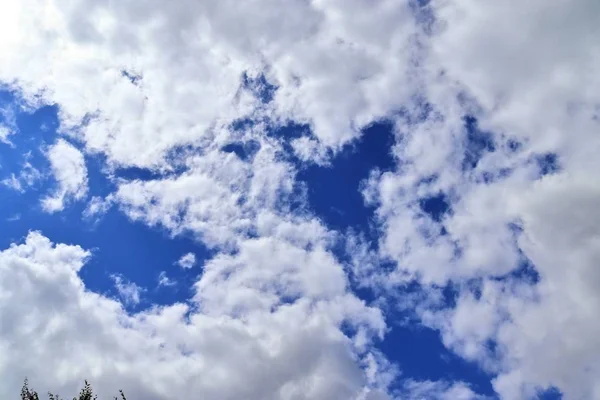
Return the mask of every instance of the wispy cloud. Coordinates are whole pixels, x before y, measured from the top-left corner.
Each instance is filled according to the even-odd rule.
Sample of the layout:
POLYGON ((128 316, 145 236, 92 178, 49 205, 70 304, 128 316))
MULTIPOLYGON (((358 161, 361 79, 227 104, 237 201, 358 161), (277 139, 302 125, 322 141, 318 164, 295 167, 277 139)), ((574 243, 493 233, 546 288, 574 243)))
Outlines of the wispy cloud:
POLYGON ((194 253, 185 253, 176 263, 176 265, 180 266, 182 268, 186 269, 190 269, 196 265, 196 257, 194 253))
POLYGON ((145 290, 137 285, 133 282, 127 281, 123 276, 119 275, 110 275, 113 280, 120 297, 125 304, 131 305, 135 305, 139 304, 141 299, 141 295, 145 290))

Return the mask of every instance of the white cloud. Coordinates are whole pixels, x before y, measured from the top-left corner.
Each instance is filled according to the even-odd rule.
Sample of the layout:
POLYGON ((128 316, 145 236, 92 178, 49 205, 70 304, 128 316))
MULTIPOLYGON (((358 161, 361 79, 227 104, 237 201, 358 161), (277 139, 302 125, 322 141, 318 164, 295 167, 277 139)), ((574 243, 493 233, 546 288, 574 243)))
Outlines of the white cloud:
POLYGON ((186 269, 190 269, 196 265, 196 256, 195 254, 190 252, 183 255, 176 263, 176 264, 182 268, 186 269))
POLYGON ((322 144, 335 149, 358 135, 359 128, 401 106, 410 97, 412 45, 410 38, 415 31, 408 2, 384 0, 375 4, 362 0, 352 2, 322 1, 312 3, 296 0, 283 3, 267 0, 253 7, 226 2, 199 2, 192 4, 176 3, 167 11, 161 3, 147 5, 142 13, 134 2, 123 2, 110 6, 95 2, 39 4, 33 0, 17 5, 3 6, 2 14, 19 23, 8 25, 1 47, 7 61, 0 70, 0 80, 10 82, 16 79, 29 95, 42 91, 47 102, 60 104, 63 130, 77 126, 89 149, 105 152, 115 162, 137 165, 153 165, 160 161, 165 151, 177 144, 201 144, 210 138, 210 128, 243 116, 260 105, 258 100, 238 97, 242 74, 264 71, 270 81, 279 87, 270 110, 278 118, 309 122, 322 144), (123 70, 140 76, 134 83, 123 74, 123 70), (81 121, 88 115, 96 116, 81 127, 81 121), (375 29, 371 22, 379 21, 375 29))
MULTIPOLYGON (((440 302, 430 309, 429 298, 417 308, 425 323, 441 330, 445 344, 467 359, 478 361, 488 371, 499 374, 493 385, 503 399, 530 398, 539 390, 555 385, 568 399, 599 397, 597 338, 600 328, 592 314, 600 309, 597 293, 600 283, 592 266, 598 255, 598 215, 592 206, 600 197, 592 171, 600 169, 598 158, 592 154, 600 149, 597 133, 600 80, 591 72, 600 65, 600 47, 591 39, 599 34, 596 1, 557 2, 551 7, 541 0, 517 6, 511 2, 489 4, 468 0, 430 2, 429 9, 437 22, 428 41, 427 67, 422 70, 424 94, 431 110, 424 118, 418 109, 397 119, 396 171, 372 175, 364 189, 365 199, 378 207, 377 216, 384 233, 379 242, 382 257, 396 261, 397 269, 386 277, 367 276, 370 282, 383 283, 394 290, 415 279, 424 285, 425 295, 432 286, 452 282, 458 291, 456 307, 439 310, 440 302), (477 116, 480 129, 488 133, 494 149, 485 150, 474 169, 463 168, 463 159, 469 151, 468 136, 462 117, 466 114, 477 116), (444 193, 451 209, 437 222, 421 209, 420 200, 444 193), (542 178, 535 157, 550 153, 556 154, 560 171, 542 178), (520 269, 528 258, 539 275, 540 283, 507 275, 520 269)), ((359 246, 356 255, 364 258, 359 246)))
POLYGON ((289 301, 306 298, 317 299, 333 299, 345 295, 347 282, 343 271, 330 253, 321 248, 308 251, 277 239, 262 238, 243 242, 238 254, 231 256, 226 255, 217 257, 203 267, 203 279, 198 285, 199 303, 220 315, 232 313, 249 313, 256 309, 270 309, 281 304, 282 299, 289 301), (236 292, 235 288, 244 288, 236 292))
POLYGON ((162 271, 159 273, 158 280, 158 287, 170 287, 174 286, 178 283, 167 276, 166 271, 162 271))
MULTIPOLYGON (((0 347, 4 349, 0 367, 3 378, 0 395, 7 398, 17 392, 24 376, 28 376, 32 385, 64 393, 74 390, 85 376, 94 382, 102 397, 121 386, 129 396, 153 400, 200 395, 207 399, 349 399, 353 398, 378 399, 376 391, 367 389, 367 380, 355 357, 367 354, 354 345, 355 339, 342 333, 341 324, 346 323, 365 333, 380 334, 385 325, 378 310, 370 308, 344 289, 343 274, 331 257, 323 253, 295 249, 288 244, 280 243, 280 252, 300 251, 305 255, 291 263, 286 258, 281 268, 289 277, 288 284, 277 287, 269 268, 257 268, 265 256, 256 253, 259 242, 251 242, 239 257, 219 256, 209 264, 209 270, 196 285, 195 307, 177 304, 128 315, 118 301, 87 291, 77 274, 91 253, 72 245, 54 245, 40 233, 31 233, 23 244, 14 245, 0 253, 1 318, 0 347), (308 256, 320 260, 321 266, 330 269, 337 281, 325 282, 318 288, 306 287, 310 274, 304 275, 302 266, 308 256), (249 291, 259 292, 263 284, 267 285, 268 304, 251 303, 245 313, 239 309, 240 299, 247 298, 249 291), (232 268, 230 279, 216 272, 221 265, 232 268), (290 298, 300 293, 306 294, 301 298, 290 298)), ((273 260, 270 265, 277 268, 279 261, 273 260)))
POLYGON ((121 275, 112 275, 111 277, 113 280, 116 288, 122 300, 125 304, 137 305, 140 301, 140 297, 144 289, 140 287, 133 282, 126 281, 121 275))
MULTIPOLYGON (((416 278, 427 289, 453 282, 460 292, 454 309, 429 309, 424 302, 417 311, 427 324, 439 328, 448 347, 499 374, 494 386, 505 399, 525 397, 538 387, 557 386, 570 398, 598 398, 598 281, 593 262, 598 259, 597 200, 600 102, 598 1, 590 0, 526 1, 437 0, 424 7, 434 22, 419 28, 408 1, 262 1, 246 5, 229 1, 139 5, 129 1, 109 3, 25 0, 0 5, 0 81, 12 82, 30 102, 59 104, 62 134, 76 136, 90 152, 104 152, 110 165, 138 165, 166 172, 158 179, 119 182, 114 200, 130 218, 177 233, 190 231, 212 248, 238 251, 214 257, 196 288, 203 314, 193 315, 204 324, 184 323, 184 306, 167 307, 147 316, 121 317, 118 304, 83 291, 77 277, 66 273, 76 299, 72 313, 92 302, 103 305, 79 318, 115 330, 93 343, 115 349, 114 355, 134 381, 145 398, 160 397, 166 381, 188 382, 190 370, 204 373, 203 365, 218 366, 190 385, 215 398, 349 398, 363 390, 365 379, 338 325, 345 317, 379 332, 379 318, 347 291, 344 272, 327 250, 333 234, 302 210, 290 216, 292 200, 305 205, 295 180, 296 168, 281 157, 283 145, 265 135, 265 121, 307 123, 315 136, 293 140, 293 148, 300 159, 325 164, 330 153, 358 136, 360 128, 391 113, 396 120, 395 171, 373 174, 364 187, 365 198, 374 206, 382 233, 377 254, 355 245, 356 254, 371 266, 381 259, 396 261, 396 270, 381 277, 376 268, 363 268, 361 278, 393 290, 416 278), (494 143, 494 151, 484 151, 474 169, 463 168, 464 155, 472 152, 462 117, 473 114, 494 143), (279 88, 270 104, 263 104, 239 83, 244 72, 254 77, 262 73, 279 88), (422 198, 444 193, 451 209, 438 222, 421 209, 422 198), (508 276, 528 257, 541 277, 539 284, 515 283, 508 276), (534 157, 555 152, 562 171, 542 180, 534 157), (222 144, 256 141, 261 148, 248 159, 221 150, 222 144), (178 343, 208 352, 191 368, 189 359, 167 351, 178 343), (141 379, 130 366, 161 359, 174 363, 141 379), (241 132, 228 129, 231 122, 245 116, 260 122, 241 132), (167 151, 192 145, 195 153, 169 157, 167 151), (174 323, 180 328, 163 332, 154 325, 174 323), (148 359, 122 357, 135 349, 148 359), (186 374, 177 380, 168 375, 178 367, 186 374), (240 350, 234 357, 210 348, 240 350), (165 348, 155 345, 163 334, 169 341, 165 348), (114 322, 122 318, 137 329, 123 327, 114 322), (132 337, 139 341, 130 348, 120 348, 132 337), (500 346, 499 354, 490 350, 490 340, 500 346), (227 376, 235 376, 239 385, 231 385, 227 376), (481 297, 471 286, 481 283, 481 297), (133 82, 124 72, 140 75, 133 82), (158 333, 150 340, 144 329, 158 333), (309 263, 301 266, 287 256, 309 263)), ((61 210, 67 201, 86 197, 84 156, 62 139, 48 152, 59 187, 44 203, 48 210, 61 210)), ((471 397, 465 386, 434 382, 428 391, 471 397)), ((86 372, 107 370, 100 356, 79 367, 86 372)), ((65 364, 61 383, 75 376, 65 364)), ((25 255, 16 261, 39 269, 25 255)), ((97 201, 89 209, 103 210, 97 201)))
POLYGON ((579 174, 575 176, 559 175, 545 178, 515 200, 515 206, 522 216, 524 233, 519 243, 535 265, 540 275, 540 283, 532 293, 526 292, 517 300, 502 299, 513 323, 506 323, 498 333, 498 340, 508 349, 513 349, 508 354, 512 368, 497 378, 496 385, 501 392, 510 397, 517 389, 535 384, 542 386, 557 385, 567 398, 594 398, 600 396, 600 386, 596 378, 600 373, 600 341, 600 324, 594 316, 600 308, 600 297, 598 293, 600 278, 597 268, 597 261, 600 256, 600 230, 598 226, 599 216, 595 205, 600 197, 600 185, 591 175, 579 174))
POLYGON ((87 195, 88 187, 87 169, 83 155, 78 149, 63 139, 59 139, 56 143, 48 148, 47 155, 57 185, 52 194, 42 199, 42 206, 44 210, 50 213, 63 210, 67 202, 81 200, 87 195))
POLYGON ((325 148, 316 140, 305 136, 292 140, 292 146, 295 153, 299 159, 305 162, 312 161, 319 165, 324 166, 329 165, 329 155, 326 148, 325 148))
POLYGON ((3 124, 0 124, 0 142, 7 144, 11 143, 10 142, 8 139, 9 136, 13 133, 11 129, 3 124))
POLYGON ((11 173, 10 177, 3 180, 2 179, 2 184, 14 190, 21 192, 23 191, 23 189, 20 181, 14 173, 11 173))
POLYGON ((31 152, 28 152, 23 155, 25 160, 19 173, 16 176, 15 173, 11 173, 9 177, 2 180, 1 183, 6 186, 12 189, 22 193, 26 191, 26 189, 31 187, 44 178, 42 173, 30 163, 31 152))
POLYGON ((105 198, 97 196, 93 196, 88 203, 87 207, 83 212, 83 217, 90 219, 95 218, 99 218, 103 215, 107 213, 112 206, 114 201, 112 195, 109 195, 105 198))
POLYGON ((14 147, 13 143, 9 140, 9 136, 15 134, 18 130, 16 123, 15 113, 13 107, 10 105, 6 106, 2 105, 4 106, 0 106, 0 143, 2 143, 14 147))
POLYGON ((461 382, 454 383, 450 383, 442 381, 414 381, 410 380, 405 383, 404 388, 403 398, 409 400, 435 399, 444 400, 475 400, 479 399, 484 400, 486 397, 478 395, 474 392, 465 384, 461 382))
POLYGON ((216 148, 211 150, 200 156, 190 156, 186 161, 187 171, 177 176, 170 176, 147 181, 135 181, 121 182, 115 195, 116 200, 127 215, 134 220, 141 220, 151 225, 161 225, 176 234, 185 231, 192 232, 200 237, 208 246, 233 246, 256 228, 257 214, 282 207, 286 207, 293 192, 295 171, 290 164, 277 159, 278 144, 263 138, 260 148, 251 161, 245 161, 230 153, 225 153, 216 148))
POLYGON ((19 221, 21 219, 21 215, 19 214, 14 214, 6 219, 6 221, 10 222, 19 221))

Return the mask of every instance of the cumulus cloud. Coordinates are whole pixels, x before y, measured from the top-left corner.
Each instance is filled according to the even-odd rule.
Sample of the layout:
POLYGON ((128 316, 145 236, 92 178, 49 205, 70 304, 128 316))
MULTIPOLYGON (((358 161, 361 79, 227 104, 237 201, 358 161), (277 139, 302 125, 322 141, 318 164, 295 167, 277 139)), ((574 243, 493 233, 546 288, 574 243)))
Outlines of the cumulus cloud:
POLYGON ((8 141, 9 134, 10 136, 13 132, 10 129, 10 128, 3 124, 1 125, 0 126, 0 142, 7 144, 11 142, 8 141))
POLYGON ((378 241, 381 258, 395 261, 397 268, 383 279, 370 276, 371 281, 393 287, 394 291, 415 280, 422 284, 424 292, 436 296, 435 288, 449 284, 457 294, 455 308, 427 298, 417 310, 424 323, 441 330, 445 345, 497 375, 493 385, 502 398, 530 398, 540 391, 555 386, 568 398, 593 398, 598 396, 597 373, 598 345, 591 337, 597 337, 600 327, 589 313, 597 309, 597 280, 590 263, 597 258, 597 214, 590 205, 599 198, 596 181, 588 172, 600 168, 592 152, 598 151, 598 77, 589 74, 600 63, 600 48, 589 40, 598 32, 595 1, 558 2, 549 9, 543 1, 533 1, 522 7, 509 3, 486 4, 468 0, 432 2, 426 7, 431 18, 428 34, 428 69, 423 69, 425 105, 421 105, 397 119, 396 171, 372 175, 363 187, 364 200, 377 207, 377 217, 384 234, 378 241))
MULTIPOLYGON (((41 333, 43 323, 49 325, 48 344, 66 337, 91 356, 81 364, 48 357, 64 388, 83 372, 113 385, 123 382, 148 399, 167 397, 167 382, 178 396, 197 390, 210 398, 378 398, 371 386, 382 360, 368 354, 370 341, 384 330, 382 315, 350 293, 343 268, 330 251, 334 234, 310 215, 284 140, 271 134, 289 123, 310 127, 288 143, 299 161, 327 165, 337 150, 357 137, 363 127, 384 116, 395 122, 394 169, 384 172, 374 171, 361 187, 367 205, 374 206, 380 236, 372 246, 363 239, 348 240, 356 278, 401 299, 404 286, 418 282, 424 292, 407 302, 423 323, 439 330, 448 348, 497 375, 493 386, 503 399, 527 398, 543 387, 556 386, 569 398, 598 398, 598 287, 598 197, 600 94, 600 27, 596 0, 518 1, 433 0, 429 2, 349 0, 229 2, 152 2, 142 7, 135 2, 27 1, 0 4, 0 79, 23 93, 27 104, 59 104, 62 135, 80 140, 87 152, 105 154, 109 168, 138 165, 160 173, 149 180, 118 180, 112 200, 129 218, 179 234, 190 233, 218 252, 195 285, 194 310, 179 304, 127 317, 115 301, 85 291, 76 273, 88 254, 75 246, 54 246, 37 233, 2 253, 5 278, 38 290, 33 298, 9 291, 16 305, 27 304, 40 323, 24 321, 12 301, 0 310, 19 324, 2 324, 4 342, 41 333), (93 336, 83 341, 66 318, 49 312, 50 303, 63 308, 93 336), (447 287, 456 293, 455 305, 440 303, 439 289, 447 287), (339 327, 350 321, 359 333, 350 338, 339 327), (160 365, 142 376, 136 365, 160 365), (67 306, 59 287, 63 285, 74 300, 67 306), (380 262, 393 263, 392 272, 378 268, 380 262), (44 268, 57 269, 51 277, 44 268)), ((47 151, 58 188, 42 202, 47 211, 59 211, 70 201, 83 199, 87 192, 87 174, 82 153, 62 138, 47 151)), ((463 383, 424 382, 404 387, 413 397, 468 398, 477 396, 463 383)), ((25 345, 20 343, 1 364, 15 383, 30 365, 14 361, 25 345)), ((107 203, 95 197, 88 206, 90 216, 104 212, 107 203)), ((5 182, 15 187, 23 181, 15 174, 5 182)))
POLYGON ((267 0, 259 7, 242 6, 221 2, 216 5, 205 2, 175 4, 167 13, 158 2, 140 12, 138 6, 129 1, 111 5, 95 2, 47 3, 39 7, 33 1, 4 7, 1 12, 17 23, 6 24, 0 48, 8 61, 0 72, 0 80, 11 82, 16 78, 29 93, 41 93, 47 102, 60 104, 63 129, 77 128, 90 150, 103 151, 115 162, 143 166, 158 163, 169 148, 183 143, 200 145, 209 138, 211 128, 247 115, 260 106, 260 99, 240 95, 239 88, 243 75, 264 73, 268 81, 278 88, 269 107, 272 115, 283 121, 290 119, 308 123, 323 145, 335 149, 357 136, 359 128, 401 106, 410 97, 412 46, 411 37, 416 32, 408 2, 387 0, 374 3, 362 0, 352 2, 324 1, 309 3, 297 0, 283 3, 267 0), (375 30, 371 22, 379 21, 375 30))
MULTIPOLYGON (((194 308, 181 303, 128 315, 117 301, 86 290, 77 274, 91 254, 75 245, 54 244, 39 233, 29 233, 24 242, 0 252, 0 268, 2 296, 0 344, 5 350, 0 366, 3 378, 0 394, 8 398, 17 390, 25 374, 30 377, 30 383, 64 393, 75 388, 83 376, 93 379, 102 394, 115 387, 122 387, 131 396, 149 399, 167 399, 201 394, 206 399, 321 399, 378 398, 376 389, 370 389, 356 358, 365 354, 355 337, 349 337, 340 329, 343 322, 359 331, 379 335, 385 326, 379 311, 368 307, 345 289, 341 266, 324 253, 295 249, 289 244, 279 243, 282 252, 299 251, 306 255, 295 260, 285 259, 280 269, 288 275, 287 283, 278 287, 268 268, 256 268, 263 261, 256 252, 256 243, 251 242, 240 256, 218 257, 209 264, 209 270, 195 286, 194 308), (331 269, 335 280, 316 288, 306 286, 312 274, 304 275, 301 267, 307 261, 306 257, 314 257, 322 261, 313 268, 324 267, 331 269), (272 285, 265 294, 266 301, 243 303, 243 299, 257 298, 263 284, 272 285), (231 279, 219 272, 221 266, 231 269, 231 279), (150 363, 154 368, 143 368, 150 363)), ((273 260, 271 265, 276 266, 283 261, 273 260)))
POLYGON ((195 254, 190 252, 183 255, 176 263, 179 266, 184 269, 190 269, 196 265, 196 256, 195 254))
POLYGON ((81 200, 87 195, 88 185, 87 170, 83 154, 75 147, 64 139, 60 139, 47 150, 47 155, 55 181, 57 186, 54 190, 52 194, 42 199, 42 206, 44 210, 51 213, 63 210, 66 205, 69 201, 74 201, 81 200))

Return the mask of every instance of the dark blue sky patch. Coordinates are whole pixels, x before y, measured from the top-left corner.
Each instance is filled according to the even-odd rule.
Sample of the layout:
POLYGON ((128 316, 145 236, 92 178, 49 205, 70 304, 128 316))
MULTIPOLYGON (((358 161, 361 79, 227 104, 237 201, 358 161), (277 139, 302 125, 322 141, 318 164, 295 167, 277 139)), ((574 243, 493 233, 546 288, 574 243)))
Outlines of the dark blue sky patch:
POLYGON ((419 205, 422 211, 426 214, 432 219, 437 222, 441 222, 444 216, 451 211, 451 207, 450 202, 447 196, 443 192, 435 195, 423 198, 419 200, 419 205))
POLYGON ((484 280, 481 278, 472 278, 474 279, 469 279, 465 284, 465 286, 473 296, 475 300, 479 301, 481 299, 483 286, 484 286, 484 280))
MULTIPOLYGON (((430 380, 463 381, 471 385, 474 391, 484 395, 493 396, 494 392, 491 382, 493 376, 485 372, 475 363, 467 361, 446 348, 442 341, 439 331, 424 326, 419 323, 419 319, 412 308, 393 310, 393 303, 388 303, 392 305, 385 308, 386 319, 391 329, 377 346, 391 361, 398 364, 403 374, 417 380, 430 380)), ((428 289, 414 281, 408 285, 398 290, 394 296, 399 299, 413 296, 417 299, 427 297, 427 290, 439 291, 433 296, 440 295, 440 301, 437 306, 439 310, 454 308, 459 294, 460 287, 452 283, 442 287, 435 287, 428 289)), ((437 308, 432 305, 432 309, 437 308)))
POLYGON ((518 251, 520 256, 519 264, 509 273, 506 275, 498 277, 492 279, 499 281, 504 281, 508 280, 531 284, 535 284, 539 283, 540 277, 539 273, 532 261, 519 249, 518 251))
POLYGON ((295 139, 305 136, 311 136, 311 129, 309 124, 300 124, 292 121, 288 121, 282 125, 276 125, 269 123, 267 127, 265 132, 267 136, 276 138, 282 141, 288 142, 295 139))
POLYGON ((158 179, 161 177, 161 174, 157 172, 147 168, 133 167, 124 167, 122 168, 118 168, 113 171, 113 175, 117 178, 121 178, 127 180, 137 180, 146 181, 158 179))
POLYGON ((464 117, 465 140, 464 147, 463 170, 474 169, 486 152, 491 152, 495 151, 495 146, 492 135, 479 129, 477 119, 471 116, 464 117))
POLYGON ((246 161, 251 160, 254 156, 260 149, 260 143, 255 140, 249 140, 251 141, 243 142, 231 143, 226 145, 221 148, 222 151, 229 153, 233 153, 237 155, 240 159, 246 161))
POLYGON ((459 287, 455 284, 453 282, 449 282, 446 286, 443 287, 441 292, 443 300, 443 306, 445 307, 452 308, 456 306, 460 291, 459 287))
POLYGON ((241 118, 236 120, 235 120, 230 124, 229 129, 233 131, 244 131, 249 129, 256 123, 250 118, 241 118))
POLYGON ((237 143, 232 143, 224 146, 220 149, 224 152, 237 154, 236 155, 242 160, 247 159, 246 151, 245 150, 243 144, 237 143))
POLYGON ((416 103, 418 107, 419 112, 408 122, 417 123, 422 122, 432 117, 438 117, 438 113, 431 104, 427 101, 423 99, 419 99, 416 103))
POLYGON ((265 134, 269 137, 277 139, 282 145, 283 150, 281 157, 297 164, 302 162, 294 155, 294 150, 291 144, 292 140, 300 138, 304 136, 311 136, 311 129, 309 124, 301 124, 291 121, 287 121, 284 125, 279 125, 268 123, 266 129, 265 134))
POLYGON ((308 199, 311 210, 333 229, 343 230, 353 228, 363 233, 369 233, 369 226, 374 210, 365 206, 362 195, 359 190, 361 181, 367 178, 372 170, 377 169, 384 171, 394 168, 394 160, 390 151, 394 142, 393 124, 388 121, 381 121, 373 124, 363 130, 361 137, 354 143, 345 147, 332 161, 330 166, 311 165, 301 170, 298 175, 298 180, 306 182, 308 189, 308 199))
POLYGON ((91 196, 105 196, 117 189, 117 185, 115 180, 123 180, 130 181, 134 180, 149 181, 164 178, 166 173, 154 169, 134 166, 116 166, 111 169, 105 167, 110 164, 107 158, 104 154, 84 154, 88 171, 88 183, 91 196))
POLYGON ((491 172, 489 171, 483 171, 479 177, 475 177, 475 180, 481 182, 488 184, 504 179, 508 177, 513 173, 513 169, 507 168, 502 168, 491 172))
MULTIPOLYGON (((423 326, 411 323, 411 325, 395 325, 377 347, 387 356, 389 360, 398 364, 403 374, 417 380, 432 380, 463 381, 469 383, 474 391, 480 394, 492 396, 494 392, 491 382, 492 376, 481 370, 476 364, 466 361, 447 349, 442 342, 438 332, 423 326)), ((400 320, 395 316, 392 320, 400 320)))
MULTIPOLYGON (((284 153, 281 156, 294 162, 298 163, 300 162, 294 154, 294 150, 290 143, 294 140, 306 136, 312 136, 310 124, 302 124, 291 121, 286 121, 282 123, 268 119, 262 120, 255 120, 251 118, 243 118, 235 121, 228 127, 234 133, 246 131, 250 129, 258 123, 262 123, 266 126, 264 134, 268 137, 276 139, 282 145, 284 153)), ((230 147, 228 149, 234 152, 241 150, 240 148, 230 147)))
POLYGON ((411 109, 403 107, 395 113, 393 115, 403 120, 408 125, 415 125, 423 122, 429 119, 441 117, 441 115, 435 110, 434 106, 430 103, 421 95, 413 95, 411 98, 411 109))
POLYGON ((281 196, 277 201, 276 205, 278 210, 285 213, 291 213, 297 216, 311 216, 310 210, 307 210, 307 196, 308 191, 306 183, 301 182, 297 182, 292 189, 292 192, 287 196, 281 196))
POLYGON ((242 87, 250 91, 257 99, 261 100, 264 104, 268 104, 273 100, 277 87, 268 81, 265 75, 262 73, 255 77, 251 77, 245 71, 242 75, 242 87))
POLYGON ((106 166, 108 164, 106 156, 99 154, 84 154, 88 175, 88 179, 89 197, 96 196, 105 197, 119 189, 117 184, 119 180, 134 181, 132 180, 149 181, 164 178, 164 174, 159 171, 156 171, 149 168, 133 167, 117 167, 110 171, 106 166))
POLYGON ((508 148, 511 152, 517 152, 522 149, 522 143, 521 143, 516 140, 512 139, 508 139, 506 143, 508 148))
POLYGON ((431 0, 410 0, 409 4, 414 16, 417 23, 421 26, 425 33, 430 34, 432 33, 432 29, 435 23, 435 18, 434 13, 430 5, 431 0))
POLYGON ((420 179, 417 184, 418 186, 425 185, 425 186, 433 184, 439 179, 439 176, 436 174, 434 174, 420 179))
POLYGON ((204 151, 201 146, 201 144, 187 144, 181 145, 174 146, 168 149, 165 154, 164 158, 168 163, 171 169, 168 173, 177 175, 187 171, 188 168, 186 164, 186 161, 189 157, 194 156, 202 155, 204 151))
POLYGON ((563 395, 559 389, 555 387, 551 387, 551 388, 544 390, 540 390, 537 395, 537 400, 559 400, 563 399, 563 395))
MULTIPOLYGON (((416 380, 429 380, 464 381, 471 385, 477 393, 490 396, 494 394, 491 382, 492 376, 485 372, 474 363, 466 361, 445 347, 438 331, 431 329, 420 324, 417 317, 412 309, 404 310, 395 310, 395 299, 383 306, 386 320, 390 329, 383 338, 376 346, 390 361, 398 365, 402 374, 416 380)), ((450 284, 441 289, 442 302, 439 306, 445 309, 455 307, 458 294, 458 288, 450 284)), ((414 281, 402 288, 394 295, 399 299, 412 296, 420 297, 425 295, 423 286, 414 281)), ((369 304, 376 299, 378 295, 365 288, 359 288, 355 293, 369 304)), ((395 380, 390 389, 395 390, 401 389, 402 380, 395 380)), ((344 333, 352 334, 352 330, 348 327, 344 326, 344 333)))
POLYGON ((539 169, 541 176, 552 174, 559 172, 561 168, 560 166, 559 159, 558 155, 554 153, 548 153, 541 155, 537 156, 535 160, 539 169))
POLYGON ((140 74, 134 73, 136 72, 125 70, 121 70, 121 75, 129 80, 132 84, 137 85, 138 85, 140 80, 142 79, 142 75, 140 74))

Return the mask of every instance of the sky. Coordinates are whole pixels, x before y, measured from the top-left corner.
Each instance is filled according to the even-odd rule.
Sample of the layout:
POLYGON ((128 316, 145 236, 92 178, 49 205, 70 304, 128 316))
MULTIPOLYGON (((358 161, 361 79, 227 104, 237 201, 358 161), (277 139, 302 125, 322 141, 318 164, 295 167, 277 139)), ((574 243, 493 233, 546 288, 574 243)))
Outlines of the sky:
POLYGON ((599 205, 600 137, 600 9, 596 0, 482 2, 474 0, 315 0, 195 1, 18 0, 0 5, 0 399, 17 395, 26 376, 34 389, 70 396, 88 379, 103 399, 123 389, 130 399, 158 400, 177 398, 272 400, 373 400, 600 399, 600 220, 599 205))

